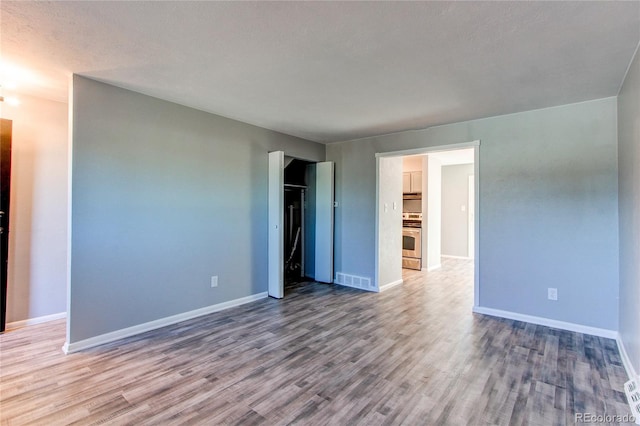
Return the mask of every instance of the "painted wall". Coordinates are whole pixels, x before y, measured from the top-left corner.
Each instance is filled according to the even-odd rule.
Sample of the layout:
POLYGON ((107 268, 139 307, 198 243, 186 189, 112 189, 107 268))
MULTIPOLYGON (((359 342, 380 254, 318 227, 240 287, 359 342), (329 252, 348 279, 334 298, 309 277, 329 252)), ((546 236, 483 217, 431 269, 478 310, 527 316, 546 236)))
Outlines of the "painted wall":
POLYGON ((365 276, 373 276, 375 257, 371 236, 375 234, 375 153, 397 151, 480 140, 479 159, 479 228, 480 306, 612 330, 618 330, 618 219, 616 97, 442 126, 426 129, 327 145, 327 158, 337 163, 336 195, 341 207, 337 208, 336 270, 352 270, 365 276), (547 301, 547 287, 558 287, 559 301, 547 301))
POLYGON ((327 146, 327 160, 336 162, 335 189, 335 199, 339 206, 335 209, 334 224, 335 233, 334 256, 334 271, 369 278, 375 282, 375 250, 376 244, 375 235, 376 189, 376 147, 372 144, 340 143, 327 146))
POLYGON ((379 158, 379 179, 378 183, 380 190, 378 213, 380 217, 380 227, 378 235, 378 242, 380 249, 380 257, 378 267, 378 288, 402 280, 402 178, 403 166, 401 157, 379 158))
POLYGON ((423 171, 423 156, 406 156, 402 158, 403 172, 408 172, 423 171))
POLYGON ((80 77, 73 76, 72 250, 68 344, 74 342, 173 315, 267 291, 267 201, 268 151, 283 150, 288 156, 315 161, 325 160, 325 146, 217 116, 80 77), (210 288, 211 275, 219 276, 219 287, 210 288))
POLYGON ((2 102, 0 113, 2 117, 12 120, 12 167, 10 213, 10 229, 8 274, 7 322, 11 323, 66 312, 67 271, 67 259, 68 149, 68 104, 23 95, 19 95, 21 104, 15 107, 2 102))
POLYGON ((619 201, 620 278, 620 336, 636 374, 640 373, 640 208, 640 56, 637 52, 618 96, 618 127, 619 201))
POLYGON ((462 165, 450 165, 442 167, 442 255, 464 257, 468 257, 468 178, 474 174, 473 164, 464 164, 462 165))

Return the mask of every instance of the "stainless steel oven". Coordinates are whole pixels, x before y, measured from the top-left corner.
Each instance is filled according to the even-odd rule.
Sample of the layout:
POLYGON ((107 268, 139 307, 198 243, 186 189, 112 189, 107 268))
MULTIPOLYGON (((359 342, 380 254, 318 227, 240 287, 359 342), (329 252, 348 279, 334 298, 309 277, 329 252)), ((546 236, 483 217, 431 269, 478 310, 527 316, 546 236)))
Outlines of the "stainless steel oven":
POLYGON ((422 261, 422 252, 421 248, 422 238, 422 212, 403 212, 403 240, 402 263, 403 268, 420 270, 422 261))
POLYGON ((403 257, 421 258, 421 228, 413 228, 403 227, 403 249, 402 253, 403 257))
POLYGON ((403 248, 402 253, 403 259, 402 263, 404 268, 417 269, 421 269, 421 257, 422 253, 421 248, 421 236, 422 232, 421 228, 411 227, 403 227, 402 239, 403 241, 403 248))

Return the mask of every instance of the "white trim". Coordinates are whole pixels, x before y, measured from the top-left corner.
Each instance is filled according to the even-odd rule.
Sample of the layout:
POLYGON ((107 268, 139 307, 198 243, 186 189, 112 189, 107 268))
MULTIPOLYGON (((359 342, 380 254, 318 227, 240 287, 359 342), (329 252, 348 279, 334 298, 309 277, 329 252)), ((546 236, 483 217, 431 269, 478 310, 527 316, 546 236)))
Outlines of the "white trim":
POLYGON ((382 292, 388 290, 393 287, 403 284, 403 279, 400 279, 383 285, 379 287, 379 292, 382 292))
POLYGON ((72 315, 71 304, 71 281, 72 259, 72 225, 73 221, 72 210, 73 163, 74 109, 74 74, 70 74, 68 81, 68 136, 67 179, 67 235, 66 258, 66 306, 68 319, 66 325, 66 341, 70 341, 70 319, 72 315))
POLYGON ((398 151, 380 152, 375 154, 376 158, 381 157, 406 156, 408 155, 423 154, 447 151, 480 146, 480 140, 474 140, 474 141, 452 144, 445 145, 431 146, 424 147, 398 151))
POLYGON ((638 376, 629 357, 625 347, 622 339, 619 333, 616 339, 618 348, 623 364, 628 376, 629 380, 636 379, 638 376))
POLYGON ((618 339, 618 332, 614 330, 605 329, 588 326, 546 318, 489 308, 477 306, 474 306, 473 311, 475 313, 515 320, 526 322, 539 325, 570 331, 596 336, 614 339, 618 339))
POLYGON ((474 263, 474 306, 480 306, 480 245, 479 247, 480 240, 480 221, 480 172, 479 174, 480 164, 479 145, 474 148, 474 217, 474 251, 473 255, 474 263))
POLYGON ((380 272, 379 274, 380 262, 380 246, 379 242, 380 234, 380 211, 379 207, 380 199, 380 160, 378 155, 376 153, 376 188, 375 211, 375 225, 374 236, 375 240, 374 242, 375 246, 374 267, 374 279, 376 291, 380 292, 381 288, 379 280, 380 272))
POLYGON ((7 331, 14 330, 28 326, 47 322, 66 318, 67 314, 66 312, 59 313, 43 316, 7 323, 6 328, 7 331))
MULTIPOLYGON (((431 272, 433 271, 441 268, 441 264, 439 263, 440 264, 433 265, 427 268, 426 269, 427 272, 431 272)), ((424 271, 424 268, 423 269, 424 271)))
POLYGON ((379 289, 379 264, 380 248, 378 238, 379 238, 380 216, 379 208, 380 190, 380 181, 379 158, 386 157, 401 156, 453 150, 473 147, 474 151, 474 180, 475 186, 474 201, 475 206, 474 210, 475 214, 474 233, 474 281, 473 285, 474 291, 474 306, 480 306, 480 227, 479 225, 481 212, 479 207, 480 201, 480 156, 479 149, 482 142, 478 139, 472 141, 454 144, 449 144, 423 147, 406 150, 375 153, 376 161, 376 201, 375 224, 375 283, 379 289))
POLYGON ((201 316, 216 312, 248 303, 268 297, 268 292, 260 293, 194 310, 156 320, 111 332, 76 342, 70 343, 66 341, 62 349, 66 355, 67 354, 108 343, 138 334, 156 329, 201 316))
MULTIPOLYGON (((475 252, 475 192, 476 194, 475 185, 475 174, 468 175, 467 182, 468 182, 467 187, 467 257, 472 258, 475 252)), ((473 165, 475 169, 475 161, 473 165)))
POLYGON ((445 255, 441 255, 441 257, 445 258, 460 259, 466 260, 470 260, 473 258, 466 256, 461 256, 445 255))

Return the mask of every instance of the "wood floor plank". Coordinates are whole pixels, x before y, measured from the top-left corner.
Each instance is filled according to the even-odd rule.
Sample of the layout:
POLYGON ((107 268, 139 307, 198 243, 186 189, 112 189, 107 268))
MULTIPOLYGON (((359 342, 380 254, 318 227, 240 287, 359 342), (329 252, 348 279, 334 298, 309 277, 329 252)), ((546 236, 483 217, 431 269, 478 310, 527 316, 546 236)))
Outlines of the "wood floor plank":
POLYGON ((612 340, 471 313, 473 268, 471 261, 443 258, 443 268, 434 272, 405 271, 403 284, 380 294, 318 283, 306 283, 289 288, 284 300, 267 299, 179 323, 67 356, 60 352, 65 336, 64 320, 36 325, 0 335, 0 425, 94 425, 255 425, 368 425, 571 425, 576 411, 597 414, 628 414, 622 386, 626 378, 616 343, 612 340))

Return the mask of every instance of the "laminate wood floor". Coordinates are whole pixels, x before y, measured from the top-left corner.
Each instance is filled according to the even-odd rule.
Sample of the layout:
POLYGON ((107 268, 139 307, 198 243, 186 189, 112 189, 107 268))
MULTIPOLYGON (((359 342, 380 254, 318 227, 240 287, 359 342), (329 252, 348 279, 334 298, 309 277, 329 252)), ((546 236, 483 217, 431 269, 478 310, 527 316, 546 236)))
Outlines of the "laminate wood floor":
POLYGON ((37 325, 4 334, 0 338, 1 351, 0 416, 2 425, 51 425, 74 424, 148 425, 217 424, 390 425, 574 425, 574 413, 629 414, 622 387, 626 377, 616 345, 612 340, 471 313, 473 267, 469 261, 446 259, 441 270, 429 273, 406 271, 404 284, 379 294, 312 282, 290 289, 284 300, 267 299, 209 315, 71 355, 61 353, 65 330, 64 320, 37 325))

